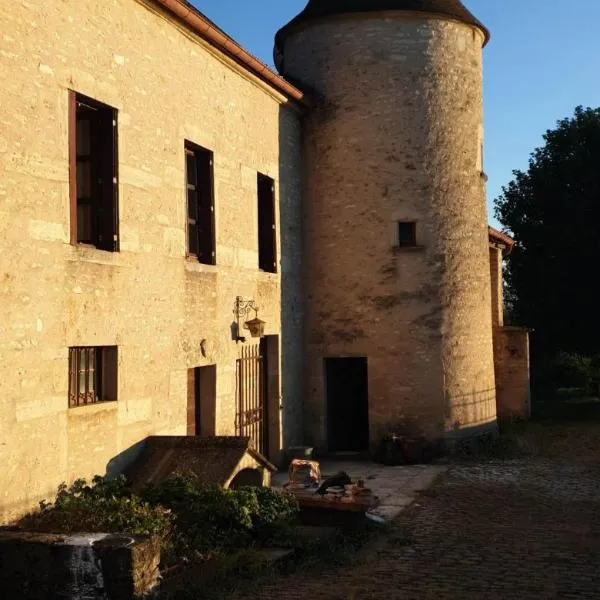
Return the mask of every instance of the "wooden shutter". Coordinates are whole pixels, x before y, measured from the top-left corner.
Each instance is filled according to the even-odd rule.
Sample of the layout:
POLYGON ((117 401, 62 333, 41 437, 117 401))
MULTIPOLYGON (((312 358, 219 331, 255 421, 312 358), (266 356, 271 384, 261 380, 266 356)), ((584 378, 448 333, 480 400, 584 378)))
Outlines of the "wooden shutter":
POLYGON ((197 189, 198 181, 197 161, 195 151, 186 147, 185 151, 186 159, 186 176, 187 210, 187 230, 188 246, 187 250, 189 255, 197 257, 199 252, 198 237, 198 193, 197 189))
POLYGON ((198 257, 200 261, 205 264, 215 264, 215 236, 214 213, 214 193, 213 170, 213 157, 212 152, 206 150, 202 150, 197 153, 198 181, 198 240, 199 244, 198 257))
POLYGON ((77 222, 77 108, 76 93, 70 89, 68 101, 68 122, 69 166, 69 185, 70 207, 70 242, 73 246, 77 244, 77 233, 78 229, 77 222))
POLYGON ((260 174, 258 176, 258 229, 259 251, 259 268, 264 271, 273 273, 277 273, 276 230, 275 205, 275 196, 274 181, 270 178, 260 174))
POLYGON ((107 108, 98 112, 94 122, 93 139, 96 151, 94 161, 97 170, 94 175, 98 185, 97 191, 98 195, 96 200, 97 216, 97 248, 109 251, 117 251, 119 246, 118 241, 118 207, 117 152, 117 111, 107 108))

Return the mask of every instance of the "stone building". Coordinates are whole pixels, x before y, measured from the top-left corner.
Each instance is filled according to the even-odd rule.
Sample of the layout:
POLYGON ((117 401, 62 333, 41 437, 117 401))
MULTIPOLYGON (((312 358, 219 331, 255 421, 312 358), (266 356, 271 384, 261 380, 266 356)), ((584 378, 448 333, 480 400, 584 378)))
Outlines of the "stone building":
MULTIPOLYGON (((311 0, 303 11, 276 34, 275 55, 279 72, 312 95, 312 106, 303 123, 304 194, 303 198, 306 368, 305 417, 308 442, 328 451, 362 451, 374 448, 383 435, 407 430, 452 443, 454 439, 495 431, 497 414, 490 276, 483 157, 482 48, 490 38, 487 29, 457 0, 311 0)), ((506 364, 497 362, 496 370, 504 371, 506 364)))
POLYGON ((490 227, 489 235, 490 247, 490 266, 492 301, 493 340, 498 420, 527 420, 531 414, 530 381, 530 367, 529 334, 533 330, 521 327, 505 325, 504 317, 503 270, 503 260, 513 252, 514 241, 506 235, 490 227))
POLYGON ((528 383, 526 334, 501 328, 501 255, 510 241, 487 230, 482 152, 481 50, 489 33, 457 0, 311 0, 304 12, 276 35, 276 59, 283 78, 264 66, 184 0, 97 0, 30 2, 18 0, 0 10, 0 234, 0 520, 5 521, 52 493, 58 483, 124 468, 149 436, 244 435, 274 463, 284 448, 308 442, 324 452, 373 449, 381 436, 409 422, 431 437, 448 439, 495 430, 497 393, 509 417, 523 414, 528 383))
POLYGON ((303 94, 252 58, 200 14, 178 1, 82 0, 75 3, 53 0, 46 2, 12 2, 0 10, 0 89, 2 112, 0 131, 0 468, 0 511, 3 521, 52 493, 60 482, 120 468, 148 435, 252 434, 263 452, 276 462, 282 446, 301 442, 300 177, 300 115, 303 94), (253 338, 243 325, 255 317, 253 310, 240 315, 240 332, 234 312, 238 296, 259 306, 258 318, 265 322, 265 339, 253 338))

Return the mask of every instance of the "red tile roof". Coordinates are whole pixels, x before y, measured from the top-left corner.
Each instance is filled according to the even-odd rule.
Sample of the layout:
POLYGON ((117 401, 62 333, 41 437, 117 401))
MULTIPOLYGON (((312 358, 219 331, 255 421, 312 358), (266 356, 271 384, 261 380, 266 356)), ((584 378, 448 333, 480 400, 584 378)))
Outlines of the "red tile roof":
POLYGON ((503 251, 504 255, 509 255, 512 251, 516 242, 509 236, 491 227, 488 227, 489 233, 489 238, 490 244, 500 245, 503 246, 503 251))

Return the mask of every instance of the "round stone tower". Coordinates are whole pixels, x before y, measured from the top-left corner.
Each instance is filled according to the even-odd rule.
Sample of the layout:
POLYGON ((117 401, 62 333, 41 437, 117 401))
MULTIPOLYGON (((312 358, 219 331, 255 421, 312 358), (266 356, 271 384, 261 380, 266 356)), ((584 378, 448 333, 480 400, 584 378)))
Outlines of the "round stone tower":
POLYGON ((304 123, 304 194, 307 385, 305 401, 307 441, 328 451, 356 451, 376 448, 382 437, 391 433, 421 433, 431 439, 454 439, 496 430, 496 411, 487 220, 483 169, 482 48, 490 38, 487 29, 457 0, 310 0, 304 11, 276 34, 275 56, 280 73, 305 90, 312 104, 304 123))

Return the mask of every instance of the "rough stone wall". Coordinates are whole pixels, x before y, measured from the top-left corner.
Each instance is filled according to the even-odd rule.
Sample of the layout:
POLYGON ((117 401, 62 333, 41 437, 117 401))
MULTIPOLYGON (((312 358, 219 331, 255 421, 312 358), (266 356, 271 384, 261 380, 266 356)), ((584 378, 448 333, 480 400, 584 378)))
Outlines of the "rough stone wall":
POLYGON ((490 246, 490 264, 491 294, 492 322, 494 327, 502 327, 504 323, 503 262, 503 253, 502 249, 494 246, 490 246))
POLYGON ((508 420, 528 420, 531 413, 529 330, 515 327, 501 327, 494 330, 494 353, 497 395, 497 406, 498 418, 508 420))
POLYGON ((159 584, 160 545, 157 541, 144 537, 131 537, 97 533, 71 536, 8 531, 0 533, 0 584, 2 588, 2 597, 7 600, 45 600, 49 598, 100 600, 121 600, 144 597, 159 584))
POLYGON ((299 425, 293 423, 302 399, 296 386, 300 353, 299 301, 290 301, 285 310, 294 314, 281 328, 280 300, 282 289, 296 297, 299 267, 298 212, 300 204, 299 143, 298 117, 282 98, 148 4, 130 0, 9 2, 0 13, 0 101, 0 306, 0 520, 5 520, 52 492, 60 482, 104 472, 107 463, 118 464, 139 441, 151 434, 186 435, 187 369, 197 366, 217 364, 216 434, 235 434, 236 359, 240 349, 230 337, 236 295, 255 298, 268 335, 281 335, 286 355, 282 377, 295 383, 283 389, 283 405, 290 432, 285 443, 298 443, 299 425), (119 109, 119 188, 121 252, 115 254, 69 245, 68 96, 69 88, 119 109), (186 259, 185 139, 214 151, 217 266, 205 266, 186 259), (69 345, 115 345, 119 346, 118 403, 67 410, 69 345), (257 170, 275 179, 278 202, 277 219, 281 262, 280 275, 258 272, 257 170))
POLYGON ((291 34, 284 47, 284 72, 313 88, 319 101, 304 130, 305 224, 305 264, 308 365, 305 421, 308 441, 326 449, 327 426, 323 371, 323 357, 367 356, 369 375, 369 411, 371 446, 384 434, 406 422, 415 422, 431 437, 461 435, 496 426, 495 393, 492 347, 491 301, 487 222, 481 166, 482 118, 482 33, 464 24, 433 18, 418 18, 392 11, 380 14, 338 17, 311 23, 291 34), (397 221, 417 221, 417 248, 397 249, 397 221))

